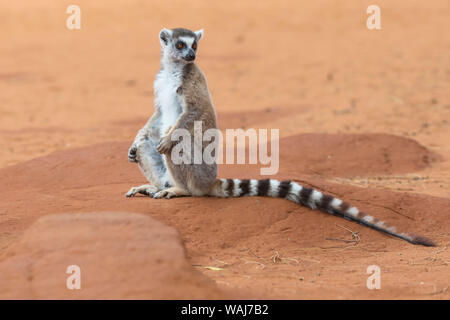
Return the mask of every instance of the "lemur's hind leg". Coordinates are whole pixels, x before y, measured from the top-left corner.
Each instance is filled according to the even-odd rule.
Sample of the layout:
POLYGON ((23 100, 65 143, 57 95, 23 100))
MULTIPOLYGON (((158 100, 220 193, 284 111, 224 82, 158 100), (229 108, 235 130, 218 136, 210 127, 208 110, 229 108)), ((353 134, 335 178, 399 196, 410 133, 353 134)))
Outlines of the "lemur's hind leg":
POLYGON ((140 169, 150 184, 140 186, 131 188, 126 195, 128 197, 132 197, 138 193, 153 197, 155 193, 165 188, 172 186, 173 184, 167 170, 163 156, 157 152, 156 148, 160 140, 155 137, 144 136, 134 143, 130 149, 129 154, 135 154, 135 158, 138 163, 140 169))
MULTIPOLYGON (((175 197, 190 196, 200 196, 207 195, 216 180, 217 172, 217 163, 209 164, 204 163, 198 164, 183 164, 185 163, 176 164, 172 161, 170 151, 165 156, 167 169, 173 180, 173 187, 166 188, 154 194, 154 198, 162 198, 164 197, 168 199, 175 197)), ((194 156, 192 153, 192 160, 194 156)))

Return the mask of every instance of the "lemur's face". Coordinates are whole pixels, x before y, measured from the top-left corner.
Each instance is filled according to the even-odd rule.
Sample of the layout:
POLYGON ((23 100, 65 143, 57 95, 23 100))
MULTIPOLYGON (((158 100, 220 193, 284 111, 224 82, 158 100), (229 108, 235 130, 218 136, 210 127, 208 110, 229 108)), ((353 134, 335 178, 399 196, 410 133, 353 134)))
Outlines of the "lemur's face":
POLYGON ((161 29, 159 36, 160 40, 162 49, 162 54, 166 57, 179 62, 190 63, 194 61, 196 56, 197 49, 198 43, 201 38, 203 34, 203 30, 195 31, 191 31, 186 29, 180 28, 174 29, 161 29))

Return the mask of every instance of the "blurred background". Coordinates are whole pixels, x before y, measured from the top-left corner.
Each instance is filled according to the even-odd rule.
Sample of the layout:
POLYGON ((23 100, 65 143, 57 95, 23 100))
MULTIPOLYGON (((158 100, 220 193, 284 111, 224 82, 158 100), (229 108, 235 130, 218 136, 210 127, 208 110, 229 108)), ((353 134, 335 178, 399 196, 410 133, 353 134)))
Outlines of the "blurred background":
MULTIPOLYGON (((131 140, 153 111, 153 80, 159 68, 159 48, 158 33, 161 28, 181 27, 206 30, 200 43, 197 62, 206 75, 218 115, 220 128, 280 128, 280 137, 307 132, 334 133, 387 133, 411 138, 441 155, 443 160, 411 182, 410 191, 449 196, 450 176, 450 2, 446 0, 390 0, 244 1, 203 1, 83 0, 71 1, 49 0, 0 0, 0 11, 0 168, 60 150, 106 141, 131 140), (81 8, 81 30, 70 30, 66 28, 67 6, 75 4, 81 8), (375 3, 381 8, 381 30, 368 30, 366 8, 375 3)), ((390 185, 389 181, 352 179, 351 184, 390 185)))

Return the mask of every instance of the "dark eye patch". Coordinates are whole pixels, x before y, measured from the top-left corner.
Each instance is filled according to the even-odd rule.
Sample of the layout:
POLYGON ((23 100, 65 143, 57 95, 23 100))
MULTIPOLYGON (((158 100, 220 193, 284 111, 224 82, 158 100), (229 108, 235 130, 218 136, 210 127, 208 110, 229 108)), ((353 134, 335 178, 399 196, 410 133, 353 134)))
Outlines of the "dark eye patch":
POLYGON ((182 41, 177 41, 175 45, 177 49, 181 50, 182 49, 185 47, 185 43, 182 41))
POLYGON ((196 50, 197 48, 197 42, 194 41, 193 45, 192 43, 192 49, 196 50))

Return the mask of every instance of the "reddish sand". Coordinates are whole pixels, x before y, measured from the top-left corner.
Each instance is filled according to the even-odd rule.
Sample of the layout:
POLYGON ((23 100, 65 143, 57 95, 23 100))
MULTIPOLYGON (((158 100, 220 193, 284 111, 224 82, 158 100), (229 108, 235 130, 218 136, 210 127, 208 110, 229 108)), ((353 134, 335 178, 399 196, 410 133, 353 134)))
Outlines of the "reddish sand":
MULTIPOLYGON (((366 9, 373 1, 345 2, 339 1, 287 2, 238 1, 218 2, 190 1, 188 7, 181 1, 148 2, 136 1, 77 1, 82 10, 82 30, 70 31, 65 28, 67 3, 47 0, 35 2, 21 0, 0 4, 2 51, 0 58, 0 201, 0 298, 208 298, 229 297, 306 299, 311 298, 381 298, 450 299, 450 255, 448 249, 450 242, 450 49, 450 3, 445 0, 421 0, 377 1, 382 11, 382 31, 370 31, 365 27, 366 9), (415 246, 348 221, 304 208, 284 200, 254 197, 238 199, 186 198, 159 200, 142 197, 127 199, 123 196, 129 188, 146 182, 136 166, 127 162, 127 151, 136 133, 152 112, 152 82, 159 65, 159 43, 156 35, 162 27, 205 28, 205 37, 199 45, 198 63, 207 76, 217 111, 220 128, 280 128, 280 170, 276 178, 291 179, 333 194, 404 230, 426 235, 437 242, 437 248, 415 246), (87 280, 80 293, 65 290, 65 268, 78 258, 87 280), (381 290, 367 290, 367 266, 378 265, 381 269, 381 290), (361 240, 357 245, 329 239, 352 239, 344 227, 359 233, 361 240), (156 277, 149 277, 145 270, 152 270, 156 277)), ((220 177, 261 178, 257 165, 229 165, 220 167, 220 177)))
MULTIPOLYGON (((359 161, 350 166, 341 160, 335 170, 342 176, 367 170, 371 172, 385 171, 386 164, 377 157, 377 144, 384 146, 385 152, 391 155, 389 166, 391 170, 405 166, 405 159, 414 166, 423 166, 432 155, 416 143, 401 138, 384 135, 333 135, 295 136, 281 140, 280 149, 290 149, 293 159, 300 159, 298 173, 290 166, 282 167, 277 178, 291 178, 352 202, 363 210, 388 221, 406 230, 429 236, 439 244, 439 248, 426 248, 412 245, 350 222, 299 206, 286 200, 261 198, 218 199, 208 198, 151 199, 147 197, 125 198, 124 194, 130 186, 145 182, 136 166, 124 160, 129 142, 100 144, 89 147, 64 151, 0 170, 3 199, 8 199, 0 204, 0 211, 6 218, 0 226, 3 248, 13 243, 11 251, 3 260, 2 266, 18 263, 7 257, 27 250, 30 242, 51 242, 43 251, 58 252, 66 259, 58 259, 58 265, 79 259, 89 265, 102 264, 101 256, 93 261, 77 254, 78 238, 72 236, 73 243, 67 240, 65 228, 84 239, 82 231, 73 231, 67 224, 55 235, 53 231, 58 220, 52 220, 53 228, 33 226, 33 232, 29 232, 19 243, 20 250, 15 249, 14 240, 38 218, 49 213, 68 213, 117 210, 144 213, 176 228, 180 233, 186 247, 189 260, 223 289, 245 290, 251 296, 270 298, 382 298, 420 298, 449 296, 444 290, 448 283, 448 255, 446 251, 449 224, 444 213, 450 205, 450 199, 373 189, 365 189, 331 183, 311 172, 321 171, 329 155, 344 160, 352 146, 358 145, 361 140, 370 142, 374 147, 361 154, 359 161), (377 293, 366 289, 366 267, 372 264, 379 265, 383 271, 383 289, 377 293), (337 224, 359 232, 362 241, 356 245, 327 240, 327 238, 351 239, 351 235, 337 224), (313 161, 303 160, 302 154, 311 148, 311 141, 315 142, 313 161), (61 241, 68 243, 68 253, 58 248, 61 241), (206 266, 221 267, 219 271, 205 269, 206 266), (59 245, 52 249, 51 240, 59 245), (281 259, 274 258, 278 253, 281 259)), ((258 177, 258 170, 249 166, 228 165, 221 168, 221 177, 258 177)), ((24 263, 33 266, 40 261, 39 250, 33 248, 24 263)), ((123 250, 118 261, 131 259, 140 253, 123 250)), ((103 297, 118 297, 117 292, 106 292, 103 297)), ((164 248, 172 245, 164 241, 158 241, 164 248)), ((39 294, 33 297, 47 297, 52 295, 39 294)), ((90 271, 100 272, 101 266, 90 271)), ((134 228, 125 222, 128 230, 134 228)), ((91 291, 81 297, 90 297, 91 291)), ((117 238, 119 243, 127 239, 117 238)), ((99 254, 105 249, 98 247, 99 254)), ((133 297, 124 293, 123 297, 133 297)), ((156 296, 148 293, 149 298, 156 296)))

